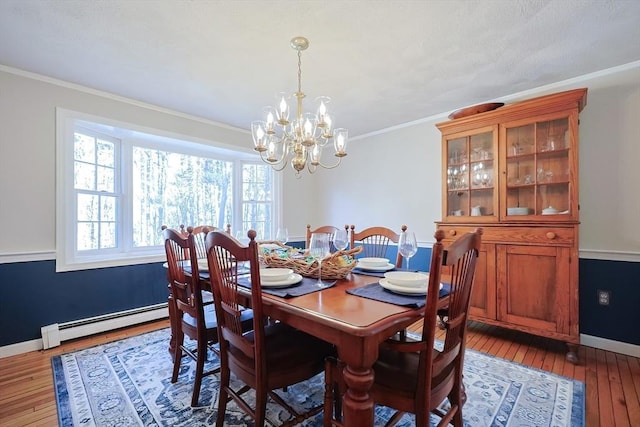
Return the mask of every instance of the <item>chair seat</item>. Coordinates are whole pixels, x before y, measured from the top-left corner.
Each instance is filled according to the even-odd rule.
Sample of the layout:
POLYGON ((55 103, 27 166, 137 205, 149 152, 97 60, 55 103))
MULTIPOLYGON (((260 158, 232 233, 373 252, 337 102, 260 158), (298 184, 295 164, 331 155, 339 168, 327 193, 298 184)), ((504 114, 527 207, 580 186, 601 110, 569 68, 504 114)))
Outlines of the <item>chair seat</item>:
MULTIPOLYGON (((206 329, 213 329, 217 328, 217 321, 216 316, 215 309, 214 305, 208 305, 204 306, 205 326, 206 329)), ((190 326, 194 328, 196 327, 196 319, 189 314, 185 313, 183 317, 183 323, 190 326)), ((243 324, 248 321, 252 321, 251 320, 253 316, 253 311, 249 309, 244 310, 241 316, 241 320, 243 324)), ((217 336, 217 331, 213 330, 212 334, 217 336)))
POLYGON ((384 387, 391 387, 396 391, 402 391, 409 395, 413 395, 416 391, 418 378, 416 374, 418 367, 420 357, 420 353, 407 353, 399 352, 387 349, 381 346, 379 353, 379 357, 373 368, 375 373, 376 385, 384 387))
MULTIPOLYGON (((333 352, 333 345, 297 330, 283 323, 275 323, 265 327, 266 351, 266 359, 267 369, 269 373, 268 384, 268 389, 276 389, 305 380, 323 371, 324 367, 324 358, 333 352)), ((245 379, 243 374, 236 373, 246 383, 252 386, 255 378, 255 360, 231 345, 229 351, 235 366, 247 374, 245 379)), ((254 331, 245 334, 246 338, 253 343, 254 331)))

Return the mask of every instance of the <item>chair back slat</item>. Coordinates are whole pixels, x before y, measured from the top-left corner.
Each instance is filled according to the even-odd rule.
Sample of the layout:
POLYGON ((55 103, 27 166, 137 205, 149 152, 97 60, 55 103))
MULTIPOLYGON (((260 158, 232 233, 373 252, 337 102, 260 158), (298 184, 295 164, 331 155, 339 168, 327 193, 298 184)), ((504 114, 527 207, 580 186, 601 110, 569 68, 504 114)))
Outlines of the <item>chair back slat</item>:
POLYGON ((430 393, 424 393, 424 400, 423 404, 430 407, 430 401, 443 399, 448 395, 444 392, 456 381, 456 375, 461 375, 465 344, 467 319, 471 292, 481 241, 482 229, 478 229, 474 232, 465 234, 454 242, 445 250, 442 241, 444 237, 444 231, 438 230, 435 235, 436 241, 433 247, 423 330, 423 340, 427 341, 427 349, 433 349, 435 342, 436 327, 438 323, 439 297, 439 290, 442 279, 443 266, 449 274, 444 280, 450 284, 450 293, 448 297, 447 318, 444 322, 445 333, 444 346, 441 352, 427 350, 421 354, 421 368, 425 383, 425 390, 431 390, 433 382, 438 379, 438 388, 445 394, 441 396, 434 390, 430 393))
MULTIPOLYGON (((350 242, 350 247, 353 248, 357 245, 360 245, 364 248, 359 257, 371 257, 386 258, 389 246, 392 243, 398 244, 401 235, 389 228, 380 226, 370 227, 358 232, 355 231, 355 225, 351 225, 350 242)), ((396 267, 399 268, 402 266, 402 257, 398 252, 396 259, 396 267)), ((401 228, 402 232, 406 231, 407 227, 404 224, 401 228)))
MULTIPOLYGON (((306 228, 306 244, 305 248, 309 248, 310 243, 311 235, 315 233, 322 233, 330 235, 330 251, 335 253, 336 249, 333 243, 333 236, 335 232, 339 230, 339 228, 334 226, 328 225, 318 227, 312 231, 309 223, 306 228)), ((345 224, 344 227, 348 235, 349 226, 345 224)))
POLYGON ((165 251, 167 259, 168 276, 172 295, 175 301, 177 307, 180 311, 180 318, 182 318, 182 312, 186 313, 193 317, 200 326, 204 327, 205 324, 202 300, 202 289, 200 284, 195 242, 193 234, 187 232, 186 236, 176 230, 168 229, 164 229, 163 234, 165 241, 165 251), (185 268, 190 268, 191 274, 185 274, 185 268))
POLYGON ((213 268, 211 280, 218 323, 218 327, 225 339, 220 343, 222 355, 226 354, 229 343, 242 351, 252 359, 261 360, 261 355, 264 350, 264 324, 262 312, 262 296, 260 284, 258 253, 258 245, 255 240, 256 234, 254 230, 249 231, 250 240, 247 247, 226 232, 216 231, 208 233, 205 240, 206 252, 209 266, 213 268), (242 326, 241 315, 244 308, 239 302, 242 298, 238 291, 238 264, 249 262, 252 289, 251 294, 251 305, 254 317, 252 338, 248 339, 242 326))

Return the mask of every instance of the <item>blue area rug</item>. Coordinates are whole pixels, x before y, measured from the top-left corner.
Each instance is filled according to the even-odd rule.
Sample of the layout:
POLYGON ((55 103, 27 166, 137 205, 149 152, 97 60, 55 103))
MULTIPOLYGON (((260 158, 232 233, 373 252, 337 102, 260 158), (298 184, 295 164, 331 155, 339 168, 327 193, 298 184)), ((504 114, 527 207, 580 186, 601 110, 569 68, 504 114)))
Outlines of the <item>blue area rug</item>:
MULTIPOLYGON (((168 353, 169 329, 149 333, 59 356, 54 356, 52 360, 60 426, 206 426, 215 424, 217 391, 218 375, 210 375, 203 380, 200 401, 205 407, 190 408, 194 362, 184 358, 177 384, 171 384, 172 362, 168 353)), ((467 349, 465 363, 465 383, 468 399, 463 409, 464 425, 471 427, 494 426, 584 426, 584 384, 578 381, 521 365, 467 349)), ((324 381, 321 374, 306 382, 289 388, 287 393, 280 392, 294 407, 309 408, 322 401, 324 381)), ((225 426, 249 426, 253 424, 235 404, 229 402, 225 426)), ((271 401, 266 412, 272 426, 276 426, 288 419, 288 413, 271 401)), ((376 406, 376 425, 383 425, 393 412, 388 408, 376 406)), ((321 414, 306 421, 303 426, 322 426, 321 414)), ((415 425, 413 415, 406 415, 398 425, 405 427, 415 425)), ((212 354, 211 363, 218 362, 212 354)))

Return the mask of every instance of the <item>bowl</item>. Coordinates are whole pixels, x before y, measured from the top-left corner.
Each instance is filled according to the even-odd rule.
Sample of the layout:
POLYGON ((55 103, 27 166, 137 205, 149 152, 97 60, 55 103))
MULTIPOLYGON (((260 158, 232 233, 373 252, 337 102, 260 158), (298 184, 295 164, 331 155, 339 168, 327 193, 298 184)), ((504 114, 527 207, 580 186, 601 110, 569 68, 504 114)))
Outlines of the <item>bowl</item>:
POLYGON ((282 281, 287 279, 293 272, 293 270, 288 268, 260 268, 260 277, 262 281, 269 282, 282 281))
POLYGON ((529 215, 530 213, 530 208, 526 207, 508 207, 507 210, 507 215, 529 215))
POLYGON ((384 274, 385 279, 390 283, 394 285, 406 287, 426 287, 429 278, 429 274, 425 273, 405 271, 392 271, 384 274))
POLYGON ((364 258, 359 258, 357 259, 358 263, 366 267, 386 267, 389 263, 389 259, 385 258, 369 257, 362 257, 364 258))

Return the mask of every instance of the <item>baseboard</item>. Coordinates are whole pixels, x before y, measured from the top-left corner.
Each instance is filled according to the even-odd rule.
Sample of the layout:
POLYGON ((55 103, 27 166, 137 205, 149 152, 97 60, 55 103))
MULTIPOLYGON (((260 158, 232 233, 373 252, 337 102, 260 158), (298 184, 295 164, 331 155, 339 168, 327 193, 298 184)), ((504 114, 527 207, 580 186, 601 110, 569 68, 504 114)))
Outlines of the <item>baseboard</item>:
POLYGON ((640 358, 640 345, 636 345, 632 344, 589 335, 581 334, 580 337, 580 344, 586 346, 592 347, 640 358))
POLYGON ((167 304, 163 303, 161 308, 151 310, 138 313, 121 316, 101 321, 94 321, 67 329, 63 329, 59 330, 60 342, 96 334, 137 324, 164 318, 168 318, 168 311, 167 304))
MULTIPOLYGON (((62 341, 96 334, 150 321, 168 318, 168 310, 165 303, 165 307, 144 312, 93 323, 76 327, 66 331, 60 331, 62 341)), ((42 350, 44 347, 42 338, 28 341, 22 342, 0 347, 0 359, 7 357, 34 351, 42 350)))
POLYGON ((0 359, 20 354, 22 354, 34 351, 38 351, 43 349, 43 344, 42 339, 33 339, 35 340, 26 341, 4 346, 0 347, 0 359))

